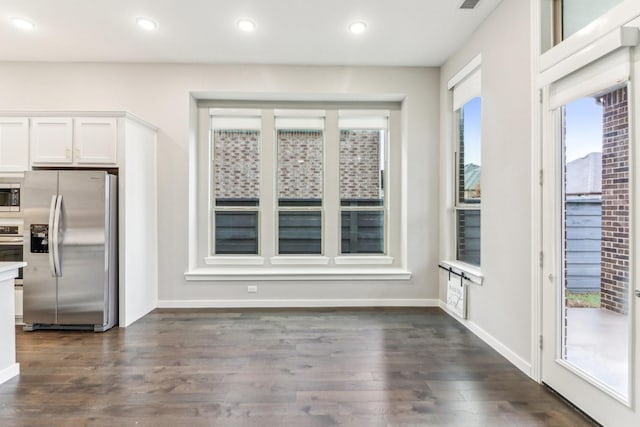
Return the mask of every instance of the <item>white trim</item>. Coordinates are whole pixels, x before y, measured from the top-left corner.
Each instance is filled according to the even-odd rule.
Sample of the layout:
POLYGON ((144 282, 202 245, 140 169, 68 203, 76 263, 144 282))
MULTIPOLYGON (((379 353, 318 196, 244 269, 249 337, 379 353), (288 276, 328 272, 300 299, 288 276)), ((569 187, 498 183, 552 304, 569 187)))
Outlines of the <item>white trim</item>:
POLYGON ((440 301, 436 299, 253 299, 239 300, 225 299, 223 300, 160 300, 158 304, 158 308, 303 308, 326 307, 439 307, 440 301))
POLYGON ((639 33, 637 28, 625 27, 621 27, 604 36, 592 44, 578 51, 567 57, 551 63, 544 54, 540 57, 542 71, 537 77, 539 87, 545 86, 562 78, 615 51, 623 47, 631 47, 637 45, 639 40, 639 33))
POLYGON ((244 265, 248 266, 253 265, 264 265, 265 261, 264 257, 256 256, 228 256, 219 255, 215 256, 204 257, 204 260, 207 265, 229 265, 233 266, 244 265))
POLYGON ((329 262, 329 257, 321 256, 275 256, 270 258, 270 263, 274 265, 327 265, 329 262))
POLYGON ((281 118, 324 118, 326 115, 326 110, 314 109, 274 109, 273 113, 276 118, 280 117, 281 118))
POLYGON ((531 360, 531 370, 530 377, 541 384, 541 350, 539 344, 539 337, 542 333, 541 294, 542 289, 541 285, 542 269, 539 258, 542 251, 541 224, 542 214, 542 191, 540 175, 542 168, 542 144, 541 119, 542 103, 540 98, 542 93, 534 77, 538 75, 541 49, 542 13, 539 1, 531 1, 531 33, 530 46, 531 62, 531 100, 532 104, 531 125, 532 132, 531 139, 531 224, 530 233, 532 245, 531 270, 531 328, 530 332, 531 360))
POLYGON ((338 126, 340 130, 386 130, 388 127, 388 117, 383 116, 378 116, 364 117, 340 117, 339 120, 339 126, 338 126))
POLYGON ((275 119, 275 126, 274 126, 276 130, 324 130, 325 124, 324 117, 282 117, 276 116, 275 119))
POLYGON ((346 255, 344 256, 339 256, 334 259, 334 263, 337 265, 389 265, 393 264, 395 258, 388 256, 378 256, 374 255, 370 256, 356 256, 346 255))
POLYGON ((230 108, 229 108, 209 108, 208 110, 210 116, 225 117, 233 117, 231 118, 240 117, 260 117, 262 111, 259 109, 230 108))
POLYGON ((514 352, 508 347, 472 321, 462 319, 457 316, 447 307, 445 302, 440 300, 440 308, 442 309, 491 347, 516 367, 528 376, 533 378, 531 375, 531 364, 514 352))
POLYGON ((15 363, 1 370, 0 371, 0 384, 2 384, 15 377, 19 375, 20 371, 20 365, 19 363, 15 363))
POLYGON ((549 98, 549 109, 554 110, 575 100, 585 97, 592 96, 625 84, 630 78, 631 67, 630 54, 629 49, 619 49, 573 73, 557 81, 550 85, 549 98))
POLYGON ((102 117, 109 118, 113 117, 118 118, 126 118, 155 131, 160 130, 156 125, 151 124, 134 114, 126 111, 91 111, 49 110, 45 111, 39 110, 14 110, 10 111, 0 111, 0 116, 9 117, 63 117, 102 117))
POLYGON ((482 83, 482 72, 481 68, 477 68, 464 79, 453 87, 453 92, 452 107, 454 112, 460 109, 468 102, 477 97, 481 97, 482 83))
POLYGON ((450 267, 459 273, 465 273, 465 275, 469 276, 469 282, 479 285, 482 285, 484 277, 480 267, 475 266, 467 263, 455 260, 441 260, 439 264, 450 267))
POLYGON ((463 80, 478 68, 480 67, 482 62, 482 58, 481 54, 479 54, 475 57, 457 73, 448 81, 447 86, 448 91, 451 89, 463 80))
POLYGON ((382 269, 372 268, 348 269, 306 268, 302 271, 298 269, 277 268, 265 269, 254 269, 223 267, 213 268, 198 268, 188 271, 184 275, 187 281, 253 281, 257 280, 268 281, 297 281, 302 282, 315 281, 408 281, 411 277, 411 272, 397 268, 386 268, 382 269))
MULTIPOLYGON (((629 21, 640 14, 640 3, 635 0, 628 0, 619 4, 603 15, 591 22, 585 27, 558 44, 546 50, 540 55, 539 70, 543 71, 551 66, 560 62, 591 45, 616 29, 629 23, 629 21)), ((541 34, 535 34, 538 38, 532 42, 536 43, 534 52, 539 52, 540 46, 538 41, 541 34)), ((542 0, 536 1, 538 9, 534 11, 536 18, 540 10, 542 0)), ((537 22, 538 28, 540 28, 541 23, 537 22)))
POLYGON ((262 119, 259 117, 231 117, 211 116, 211 130, 255 130, 260 131, 262 126, 262 119))

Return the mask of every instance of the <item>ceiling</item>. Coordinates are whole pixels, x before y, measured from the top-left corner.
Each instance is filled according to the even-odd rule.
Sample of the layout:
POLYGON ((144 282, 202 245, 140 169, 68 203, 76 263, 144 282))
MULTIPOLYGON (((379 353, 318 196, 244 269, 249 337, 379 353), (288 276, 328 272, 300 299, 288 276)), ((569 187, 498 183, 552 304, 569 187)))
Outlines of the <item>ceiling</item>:
POLYGON ((0 6, 0 58, 4 61, 143 62, 188 63, 338 65, 428 66, 439 66, 461 46, 501 0, 481 0, 474 10, 460 10, 463 0, 1 0, 0 6), (11 22, 12 17, 26 17, 36 25, 32 31, 18 30, 11 22), (245 33, 236 28, 237 19, 249 17, 257 24, 256 31, 245 33), (159 23, 155 31, 145 31, 136 26, 137 17, 148 17, 159 23), (367 31, 355 36, 347 30, 348 23, 360 19, 367 23, 367 31))

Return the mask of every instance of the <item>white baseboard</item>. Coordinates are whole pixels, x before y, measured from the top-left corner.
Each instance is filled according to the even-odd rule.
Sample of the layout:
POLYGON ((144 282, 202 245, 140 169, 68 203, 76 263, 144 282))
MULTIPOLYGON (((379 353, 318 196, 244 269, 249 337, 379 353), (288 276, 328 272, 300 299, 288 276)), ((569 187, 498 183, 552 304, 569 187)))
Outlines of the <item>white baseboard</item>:
POLYGON ((532 369, 531 364, 518 355, 500 341, 494 337, 472 321, 460 318, 448 309, 445 302, 440 300, 439 305, 442 309, 458 321, 510 362, 528 376, 532 378, 532 369))
POLYGON ((15 363, 1 370, 0 371, 0 384, 4 383, 5 382, 18 375, 20 371, 20 367, 19 363, 15 363))
POLYGON ((439 299, 260 299, 226 300, 162 300, 158 301, 158 308, 320 308, 343 307, 439 307, 439 299))

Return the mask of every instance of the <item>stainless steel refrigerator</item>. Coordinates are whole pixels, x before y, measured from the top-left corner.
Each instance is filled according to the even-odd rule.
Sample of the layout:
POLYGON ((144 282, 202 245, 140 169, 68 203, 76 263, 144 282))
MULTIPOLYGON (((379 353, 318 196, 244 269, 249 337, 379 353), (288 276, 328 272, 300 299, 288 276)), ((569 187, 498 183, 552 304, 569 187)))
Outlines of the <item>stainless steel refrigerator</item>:
POLYGON ((117 324, 117 177, 102 171, 47 171, 26 171, 22 188, 22 206, 24 214, 25 245, 24 256, 27 266, 24 270, 24 288, 23 299, 25 330, 44 329, 90 329, 96 331, 104 331, 117 324))

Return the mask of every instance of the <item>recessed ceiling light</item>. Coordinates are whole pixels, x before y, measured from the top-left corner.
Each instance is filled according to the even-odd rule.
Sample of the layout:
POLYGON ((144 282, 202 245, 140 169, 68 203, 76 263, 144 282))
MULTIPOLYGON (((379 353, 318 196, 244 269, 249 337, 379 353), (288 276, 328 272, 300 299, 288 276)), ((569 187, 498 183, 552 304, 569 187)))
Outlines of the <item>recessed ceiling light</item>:
POLYGON ((256 23, 249 19, 239 19, 236 24, 238 28, 242 31, 247 32, 251 32, 255 30, 256 28, 256 23))
POLYGON ((158 25, 156 22, 148 18, 140 17, 136 19, 136 21, 137 25, 141 28, 145 30, 150 31, 157 29, 158 25))
POLYGON ((17 17, 13 17, 15 18, 11 18, 11 21, 15 27, 27 31, 33 30, 35 27, 34 23, 28 20, 28 19, 17 17))
POLYGON ((354 22, 353 22, 348 25, 348 29, 351 33, 356 34, 360 34, 364 32, 367 28, 367 24, 363 21, 356 21, 354 22))

